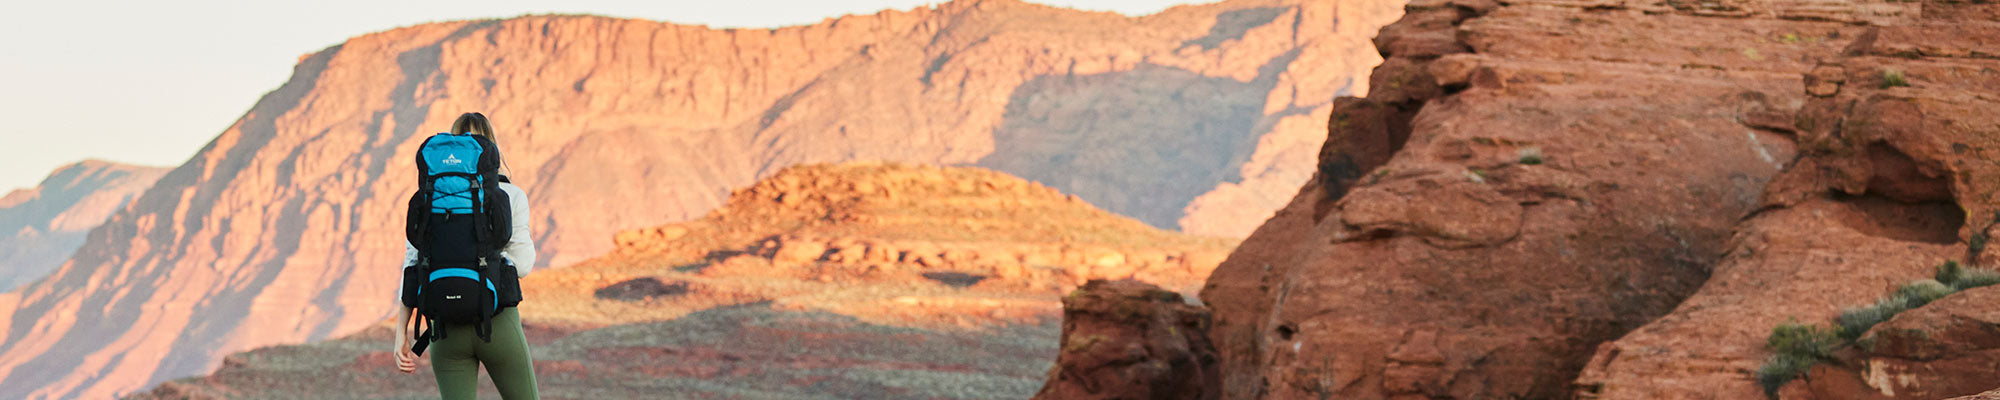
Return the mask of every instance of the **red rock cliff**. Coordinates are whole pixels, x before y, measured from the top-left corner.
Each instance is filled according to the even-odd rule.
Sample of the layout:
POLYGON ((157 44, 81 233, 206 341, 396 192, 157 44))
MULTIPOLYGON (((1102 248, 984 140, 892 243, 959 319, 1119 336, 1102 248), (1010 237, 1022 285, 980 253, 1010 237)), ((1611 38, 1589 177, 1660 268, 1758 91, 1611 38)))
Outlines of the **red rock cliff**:
POLYGON ((222 354, 261 345, 331 337, 382 318, 400 245, 398 209, 410 188, 410 155, 421 136, 440 130, 459 112, 481 110, 496 120, 514 177, 528 189, 544 264, 563 265, 608 251, 615 231, 692 218, 721 203, 728 190, 795 163, 860 159, 985 166, 1039 181, 1150 224, 1216 234, 1240 234, 1258 221, 1303 177, 1332 97, 1365 91, 1362 75, 1377 59, 1361 39, 1397 13, 1394 1, 1247 0, 1177 8, 1142 18, 1070 11, 1005 0, 986 0, 843 18, 801 28, 721 30, 610 18, 557 16, 431 24, 366 35, 302 58, 291 80, 265 97, 218 138, 111 220, 54 276, 0 299, 0 397, 103 397, 212 368, 222 354))
MULTIPOLYGON (((1201 297, 1215 309, 1215 339, 1224 361, 1225 396, 1232 398, 1568 398, 1597 389, 1572 385, 1601 344, 1667 314, 1706 282, 1714 265, 1749 253, 1730 253, 1732 229, 1761 206, 1765 188, 1796 155, 1794 112, 1809 103, 1802 75, 1833 57, 1873 25, 1900 23, 1917 15, 1918 3, 1757 1, 1694 2, 1533 0, 1529 1, 1436 0, 1416 2, 1375 40, 1388 59, 1374 72, 1368 98, 1337 101, 1317 173, 1286 208, 1258 230, 1213 274, 1201 297)), ((1658 380, 1699 398, 1712 386, 1658 380)), ((1655 351, 1648 347, 1621 353, 1642 358, 1655 351)))
MULTIPOLYGON (((1999 233, 2000 173, 1990 154, 2000 147, 2000 100, 1992 96, 2000 87, 2000 3, 1929 0, 1909 3, 1854 4, 1886 13, 1852 35, 1844 49, 1808 70, 1799 93, 1809 96, 1792 119, 1801 154, 1763 195, 1764 210, 1739 224, 1729 252, 1700 291, 1669 315, 1599 349, 1578 384, 1579 393, 1604 399, 1756 398, 1763 395, 1751 373, 1773 355, 1764 345, 1774 326, 1791 321, 1826 326, 1844 309, 1867 306, 1904 283, 1934 277, 1934 268, 1949 259, 1992 269, 2000 257, 1990 238, 1999 233)), ((1932 399, 1975 394, 2000 385, 1989 312, 2000 300, 1989 287, 1962 292, 1902 314, 1865 332, 1872 346, 1854 346, 1856 354, 1822 366, 1778 391, 1788 399, 1932 399)))

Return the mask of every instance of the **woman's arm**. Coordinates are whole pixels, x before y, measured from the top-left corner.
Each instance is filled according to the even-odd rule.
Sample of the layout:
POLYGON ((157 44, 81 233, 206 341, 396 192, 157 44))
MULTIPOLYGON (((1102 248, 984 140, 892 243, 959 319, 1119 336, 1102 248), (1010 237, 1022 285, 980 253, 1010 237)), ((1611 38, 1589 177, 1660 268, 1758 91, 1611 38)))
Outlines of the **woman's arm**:
MULTIPOLYGON (((403 304, 402 295, 404 289, 403 284, 402 271, 399 271, 397 280, 399 284, 394 300, 396 312, 397 334, 394 343, 398 370, 405 373, 411 373, 415 371, 417 356, 411 349, 411 342, 415 336, 413 316, 413 308, 403 304)), ((418 250, 406 241, 406 255, 402 267, 409 268, 414 265, 418 256, 418 250)))
POLYGON ((531 215, 527 196, 521 188, 509 183, 503 183, 501 187, 508 194, 512 217, 512 233, 509 241, 502 250, 505 257, 514 263, 518 276, 526 277, 536 264, 537 258, 530 225, 531 215))
POLYGON ((416 361, 418 357, 411 349, 411 341, 415 335, 412 317, 412 308, 399 305, 396 307, 397 315, 396 319, 398 327, 396 337, 394 341, 397 366, 398 370, 405 373, 413 373, 416 368, 416 361))
MULTIPOLYGON (((416 263, 419 253, 417 249, 406 241, 406 250, 405 259, 401 266, 404 268, 410 268, 416 263)), ((399 270, 398 279, 398 285, 395 296, 395 301, 400 307, 402 304, 402 296, 404 292, 404 281, 401 277, 403 272, 399 270)))

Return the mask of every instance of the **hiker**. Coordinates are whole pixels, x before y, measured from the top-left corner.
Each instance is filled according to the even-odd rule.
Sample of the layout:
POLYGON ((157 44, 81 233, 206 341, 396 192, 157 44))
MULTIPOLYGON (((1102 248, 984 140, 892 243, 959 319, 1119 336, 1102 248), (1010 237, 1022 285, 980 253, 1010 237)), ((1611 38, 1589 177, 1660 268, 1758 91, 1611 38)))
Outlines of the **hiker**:
POLYGON ((511 183, 487 117, 477 112, 460 115, 449 132, 432 135, 417 151, 419 183, 408 210, 406 232, 408 241, 397 318, 400 331, 396 341, 397 368, 403 373, 414 373, 417 359, 426 348, 432 349, 432 366, 443 400, 474 399, 477 393, 479 366, 484 365, 492 382, 505 400, 538 399, 538 391, 532 363, 516 306, 521 300, 518 278, 529 273, 537 259, 530 232, 528 200, 521 188, 511 183))

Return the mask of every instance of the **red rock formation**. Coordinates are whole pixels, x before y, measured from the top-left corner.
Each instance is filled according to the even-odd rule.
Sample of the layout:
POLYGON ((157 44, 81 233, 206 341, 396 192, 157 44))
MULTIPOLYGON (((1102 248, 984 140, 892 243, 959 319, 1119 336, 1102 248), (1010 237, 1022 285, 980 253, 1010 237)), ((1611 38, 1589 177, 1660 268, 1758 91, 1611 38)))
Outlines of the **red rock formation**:
POLYGON ((1034 398, 1055 400, 1080 399, 1221 399, 1221 380, 1217 354, 1207 335, 1211 314, 1204 308, 1186 303, 1180 295, 1142 282, 1097 280, 1089 282, 1064 299, 1062 350, 1048 381, 1034 398))
MULTIPOLYGON (((1999 54, 2000 5, 1946 1, 1866 5, 1879 14, 1870 23, 1883 26, 1857 31, 1843 53, 1807 71, 1801 92, 1811 96, 1793 120, 1802 154, 1764 193, 1765 210, 1740 225, 1729 256, 1718 265, 1710 282, 1672 314, 1602 348, 1578 383, 1580 392, 1607 399, 1748 398, 1761 395, 1750 373, 1772 355, 1763 345, 1773 326, 1790 320, 1827 325, 1841 309, 1865 306, 1905 282, 1927 278, 1941 261, 1968 259, 1991 267, 1995 250, 1974 248, 1999 231, 1991 224, 2000 205, 1994 194, 2000 173, 1982 154, 2000 145, 2000 120, 1994 114, 2000 103, 1988 95, 2000 87, 2000 60, 1974 54, 1999 54)), ((2000 385, 1991 366, 1971 370, 1942 361, 1932 367, 1904 369, 1922 363, 1895 345, 1864 354, 1864 360, 1820 367, 1781 392, 1786 398, 1935 398, 1968 394, 2000 385)), ((1923 307, 1894 328, 1877 325, 1876 338, 1900 335, 1883 329, 1915 329, 1937 319, 1921 315, 1951 311, 1933 311, 1923 307)), ((1941 303, 1959 304, 1986 296, 1970 293, 1941 303)))
POLYGON ((36 188, 15 190, 0 198, 0 234, 10 235, 0 245, 0 264, 7 268, 0 276, 0 291, 10 290, 44 276, 58 267, 85 241, 87 234, 153 184, 168 169, 126 165, 94 160, 89 160, 59 167, 36 188))
MULTIPOLYGON (((1936 264, 1963 252, 1946 244, 1881 236, 1864 228, 1878 221, 1918 219, 1951 209, 1907 207, 1881 200, 1859 203, 1821 200, 1761 213, 1743 224, 1730 246, 1737 250, 1717 264, 1709 283, 1672 313, 1600 349, 1576 383, 1579 397, 1607 399, 1650 399, 1761 398, 1765 395, 1752 373, 1772 355, 1764 346, 1773 326, 1793 320, 1825 324, 1843 307, 1861 307, 1893 291, 1897 284, 1926 277, 1936 264)), ((1948 232, 1957 227, 1894 225, 1903 228, 1948 232)))
POLYGON ((1948 400, 2000 400, 2000 390, 1993 390, 1978 394, 1952 398, 1948 400))
POLYGON ((0 396, 101 397, 213 367, 221 354, 261 345, 324 338, 357 329, 382 317, 400 242, 398 208, 411 188, 409 155, 423 135, 439 130, 461 111, 482 111, 496 120, 513 175, 529 192, 544 264, 566 265, 613 249, 605 238, 619 231, 692 218, 720 204, 726 191, 796 163, 865 159, 941 164, 979 164, 1033 179, 1154 224, 1223 235, 1249 225, 1277 203, 1261 191, 1289 187, 1305 164, 1291 162, 1336 94, 1364 92, 1360 76, 1375 60, 1360 36, 1396 12, 1387 1, 1244 0, 1174 9, 1142 18, 1076 12, 1006 0, 966 0, 918 10, 849 17, 800 28, 723 30, 597 17, 557 16, 430 24, 367 35, 302 58, 291 80, 264 98, 211 144, 116 217, 49 281, 0 298, 0 314, 10 322, 0 336, 0 396))
POLYGON ((1873 328, 1862 340, 1869 342, 1853 359, 1814 371, 1794 386, 1805 386, 1804 395, 1787 398, 1879 400, 1894 399, 1936 399, 1977 394, 2000 386, 2000 375, 1995 374, 2000 361, 2000 324, 2000 311, 1993 306, 2000 303, 2000 286, 1965 290, 1920 308, 1901 313, 1873 328))
MULTIPOLYGON (((1566 398, 1597 346, 1665 314, 1701 286, 1719 260, 1777 255, 1730 253, 1732 228, 1759 207, 1764 187, 1794 155, 1790 113, 1807 101, 1801 76, 1866 30, 1849 22, 1894 18, 1916 4, 1749 1, 1713 3, 1441 0, 1416 2, 1375 40, 1388 59, 1373 73, 1369 98, 1337 102, 1317 174, 1288 206, 1246 240, 1212 276, 1201 297, 1216 310, 1215 338, 1224 357, 1226 398, 1566 398)), ((1586 383, 1585 393, 1620 388, 1586 383)), ((1711 386, 1680 385, 1691 394, 1711 386)))
POLYGON ((622 232, 614 237, 620 248, 605 257, 527 278, 525 296, 548 300, 522 310, 528 318, 546 322, 593 325, 667 319, 708 307, 766 301, 779 309, 828 311, 886 325, 957 329, 1005 323, 1031 324, 1056 320, 1060 295, 1091 279, 1135 279, 1191 293, 1228 251, 1231 241, 1166 232, 1102 210, 1043 185, 987 170, 870 163, 795 166, 732 194, 729 203, 699 220, 622 232), (655 278, 661 286, 682 286, 685 293, 668 302, 606 302, 604 289, 655 278))

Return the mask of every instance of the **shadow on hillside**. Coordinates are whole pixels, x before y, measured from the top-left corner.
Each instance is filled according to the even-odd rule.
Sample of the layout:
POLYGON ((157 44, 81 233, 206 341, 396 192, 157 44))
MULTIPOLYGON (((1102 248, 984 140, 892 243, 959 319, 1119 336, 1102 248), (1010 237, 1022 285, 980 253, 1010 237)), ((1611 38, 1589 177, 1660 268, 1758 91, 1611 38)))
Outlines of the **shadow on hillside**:
POLYGON ((1218 15, 1214 24, 1207 35, 1182 43, 1182 47, 1191 46, 1199 46, 1206 50, 1213 49, 1228 41, 1239 39, 1245 35, 1250 29, 1265 25, 1270 23, 1291 8, 1265 7, 1230 11, 1218 15))
MULTIPOLYGON (((1019 86, 1011 96, 1001 124, 995 131, 995 151, 974 165, 1034 180, 1079 197, 1109 211, 1133 217, 1159 228, 1175 229, 1187 203, 1226 181, 1240 179, 1236 170, 1248 159, 1259 139, 1263 109, 1274 78, 1264 77, 1248 82, 1207 76, 1176 68, 1144 64, 1134 70, 1083 76, 1053 75, 1039 77, 1019 86), (1123 193, 1124 189, 1146 194, 1123 193)), ((1290 63, 1290 56, 1272 62, 1281 66, 1290 63)))

